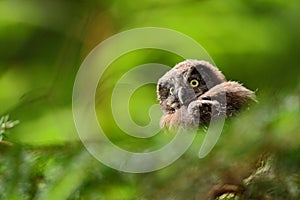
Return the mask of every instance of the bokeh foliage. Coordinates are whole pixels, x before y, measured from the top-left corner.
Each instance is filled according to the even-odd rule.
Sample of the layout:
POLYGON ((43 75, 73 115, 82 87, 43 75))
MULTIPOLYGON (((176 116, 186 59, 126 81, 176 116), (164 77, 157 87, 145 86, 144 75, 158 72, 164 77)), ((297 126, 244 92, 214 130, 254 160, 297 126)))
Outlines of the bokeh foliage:
MULTIPOLYGON (((256 175, 248 184, 244 195, 245 199, 300 199, 300 129, 299 125, 300 87, 299 47, 300 23, 300 2, 296 0, 283 1, 279 0, 244 0, 240 1, 228 0, 187 0, 159 1, 155 0, 133 1, 128 0, 98 1, 69 1, 65 0, 39 1, 1 0, 0 5, 0 117, 9 114, 13 120, 19 120, 20 124, 7 132, 5 139, 14 145, 0 144, 0 199, 168 199, 204 199, 214 182, 225 177, 228 170, 237 167, 236 174, 243 170, 243 163, 256 162, 261 155, 266 153, 270 154, 267 173, 256 175), (159 171, 145 174, 129 174, 113 170, 101 164, 89 155, 83 147, 77 135, 73 121, 71 107, 73 85, 78 68, 90 51, 99 43, 114 34, 124 30, 147 26, 155 26, 175 29, 193 38, 205 48, 228 79, 242 81, 246 87, 256 90, 259 103, 235 118, 228 121, 217 145, 208 157, 200 160, 196 157, 205 131, 199 134, 189 151, 172 165, 159 171)), ((135 139, 126 136, 113 122, 109 108, 111 92, 117 80, 129 69, 143 63, 155 62, 172 66, 182 59, 166 52, 151 50, 144 50, 129 53, 115 61, 100 82, 96 99, 99 119, 105 114, 103 125, 108 130, 108 136, 121 147, 138 151, 160 146, 173 136, 165 135, 147 140, 135 139)), ((149 85, 137 91, 130 106, 134 121, 142 125, 148 122, 148 110, 150 105, 156 103, 155 86, 149 85)))

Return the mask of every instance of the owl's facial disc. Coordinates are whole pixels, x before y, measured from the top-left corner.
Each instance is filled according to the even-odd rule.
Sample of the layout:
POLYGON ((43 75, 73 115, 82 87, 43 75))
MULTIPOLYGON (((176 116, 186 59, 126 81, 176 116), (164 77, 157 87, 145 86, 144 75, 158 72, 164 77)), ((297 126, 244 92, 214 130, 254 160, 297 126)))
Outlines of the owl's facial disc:
POLYGON ((187 69, 181 70, 176 70, 167 72, 158 82, 158 92, 160 103, 164 111, 165 112, 170 114, 175 112, 183 106, 188 106, 190 102, 196 100, 199 96, 208 91, 207 85, 195 66, 187 69))

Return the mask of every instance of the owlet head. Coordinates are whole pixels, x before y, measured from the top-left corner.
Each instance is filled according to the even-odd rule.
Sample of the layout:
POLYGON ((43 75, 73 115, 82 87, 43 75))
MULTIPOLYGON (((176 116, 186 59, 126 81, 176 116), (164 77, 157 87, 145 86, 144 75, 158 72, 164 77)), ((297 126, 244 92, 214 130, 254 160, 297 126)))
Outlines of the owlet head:
POLYGON ((183 106, 188 104, 207 91, 214 86, 226 81, 224 75, 215 67, 209 63, 205 61, 187 60, 178 64, 172 69, 159 79, 157 87, 157 95, 164 112, 170 114, 175 112, 183 106))

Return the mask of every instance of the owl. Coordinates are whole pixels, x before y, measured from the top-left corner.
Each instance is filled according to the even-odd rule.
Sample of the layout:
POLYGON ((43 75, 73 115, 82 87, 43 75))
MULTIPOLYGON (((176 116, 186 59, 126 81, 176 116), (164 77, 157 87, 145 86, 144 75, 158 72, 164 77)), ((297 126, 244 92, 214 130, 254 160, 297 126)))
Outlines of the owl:
POLYGON ((159 79, 157 86, 157 96, 161 106, 163 113, 160 123, 161 127, 170 130, 175 130, 179 127, 200 126, 208 126, 212 118, 217 118, 218 116, 229 117, 234 115, 239 112, 242 108, 246 106, 252 101, 256 101, 255 93, 237 82, 231 81, 226 81, 225 77, 218 68, 206 61, 191 60, 187 60, 178 64, 159 79))

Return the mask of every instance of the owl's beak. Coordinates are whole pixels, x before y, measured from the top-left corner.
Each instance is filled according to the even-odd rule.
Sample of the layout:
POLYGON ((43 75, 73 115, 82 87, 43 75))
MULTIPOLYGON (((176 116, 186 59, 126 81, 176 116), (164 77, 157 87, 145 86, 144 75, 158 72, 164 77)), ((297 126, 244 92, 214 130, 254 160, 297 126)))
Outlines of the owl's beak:
POLYGON ((175 102, 171 104, 170 107, 174 109, 180 108, 179 107, 179 103, 175 102))
POLYGON ((173 109, 174 109, 174 111, 180 108, 180 103, 176 94, 172 94, 168 99, 166 103, 167 103, 167 107, 168 106, 173 109))

